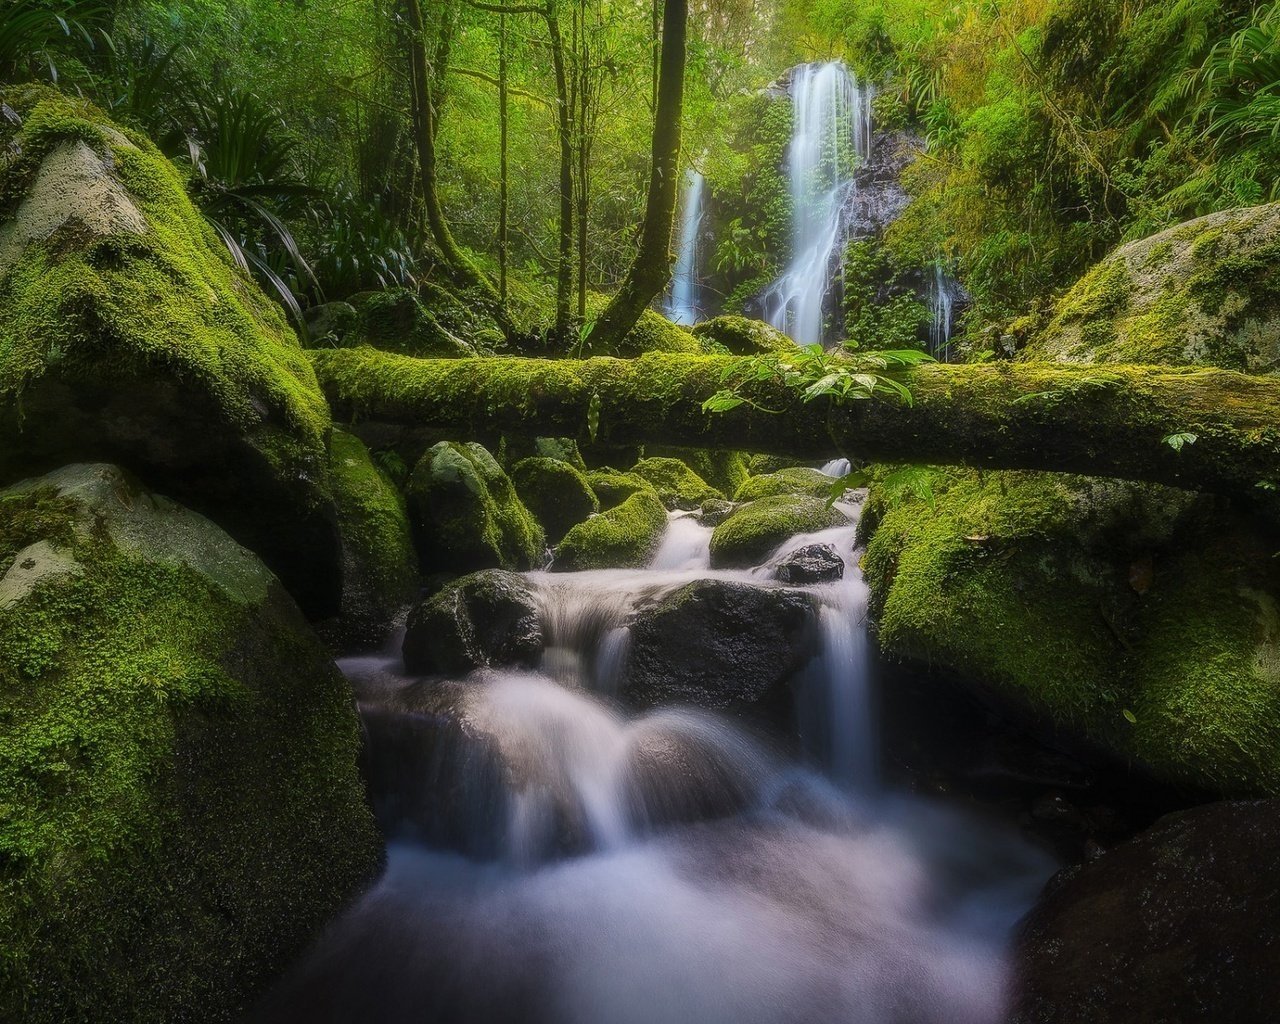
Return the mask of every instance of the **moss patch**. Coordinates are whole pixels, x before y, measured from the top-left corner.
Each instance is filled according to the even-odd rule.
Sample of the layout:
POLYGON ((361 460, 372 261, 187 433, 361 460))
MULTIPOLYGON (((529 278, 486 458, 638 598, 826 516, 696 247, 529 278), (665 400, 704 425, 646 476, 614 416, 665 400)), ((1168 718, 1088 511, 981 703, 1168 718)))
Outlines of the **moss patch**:
POLYGON ((601 510, 607 510, 620 504, 635 493, 647 493, 657 497, 657 491, 650 482, 637 474, 606 468, 589 472, 586 478, 598 500, 601 510))
POLYGON ((521 500, 539 521, 552 545, 558 543, 571 528, 599 511, 600 503, 584 475, 569 462, 548 458, 532 457, 520 461, 512 468, 511 479, 521 500))
POLYGON ((704 480, 680 459, 664 457, 643 458, 632 469, 632 473, 651 483, 666 506, 672 509, 695 510, 706 500, 713 498, 724 498, 723 494, 704 480))
POLYGON ((747 478, 734 495, 734 501, 745 502, 773 495, 802 494, 825 499, 830 493, 833 479, 814 469, 802 467, 782 468, 773 473, 747 478))
POLYGON ((803 495, 776 495, 758 499, 738 508, 714 529, 711 539, 711 565, 717 568, 745 568, 761 565, 777 547, 792 536, 837 526, 848 521, 842 512, 827 506, 823 500, 803 495))
POLYGON ((31 545, 47 541, 74 559, 80 571, 42 580, 0 619, 0 925, 6 937, 0 957, 0 1018, 30 1022, 232 1020, 378 866, 380 844, 356 769, 359 739, 348 687, 293 605, 266 569, 205 519, 140 490, 114 468, 77 466, 0 494, 0 573, 11 571, 31 545))
POLYGON ((553 568, 562 571, 575 571, 588 569, 641 567, 647 564, 656 550, 667 524, 666 510, 656 495, 648 491, 637 491, 617 505, 573 527, 556 550, 553 568))
POLYGON ((742 356, 795 350, 795 343, 785 334, 764 322, 740 316, 724 315, 697 324, 690 331, 707 352, 722 352, 742 356))

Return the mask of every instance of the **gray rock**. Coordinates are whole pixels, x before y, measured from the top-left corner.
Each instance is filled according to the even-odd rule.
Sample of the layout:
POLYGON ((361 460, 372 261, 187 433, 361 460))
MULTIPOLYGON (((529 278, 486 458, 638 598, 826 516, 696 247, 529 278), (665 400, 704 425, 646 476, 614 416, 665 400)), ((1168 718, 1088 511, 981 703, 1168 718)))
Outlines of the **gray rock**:
POLYGON ((775 577, 782 582, 793 585, 800 585, 832 581, 842 578, 844 570, 844 563, 836 549, 832 545, 822 544, 812 544, 793 552, 779 563, 775 571, 775 577))
POLYGON ((409 615, 403 649, 405 668, 412 673, 463 674, 481 666, 535 665, 545 645, 539 609, 533 592, 519 574, 497 569, 474 573, 452 583, 415 607, 409 615))

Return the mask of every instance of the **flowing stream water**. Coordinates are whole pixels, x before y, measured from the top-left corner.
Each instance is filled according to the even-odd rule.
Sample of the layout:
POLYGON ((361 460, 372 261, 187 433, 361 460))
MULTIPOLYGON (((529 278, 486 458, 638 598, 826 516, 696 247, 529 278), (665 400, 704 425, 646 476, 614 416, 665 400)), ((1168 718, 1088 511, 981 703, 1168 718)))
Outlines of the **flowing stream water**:
POLYGON ((885 788, 878 767, 874 659, 866 630, 867 592, 853 552, 858 503, 842 504, 847 525, 790 539, 754 570, 709 569, 710 527, 676 512, 649 569, 528 574, 548 643, 537 669, 482 669, 459 681, 404 677, 396 652, 343 660, 365 719, 374 804, 391 841, 386 872, 279 985, 256 1019, 285 1022, 545 1022, 549 1024, 832 1024, 996 1024, 1003 1016, 1008 935, 1053 867, 1048 857, 1001 824, 885 788), (842 579, 804 587, 817 624, 810 659, 795 683, 800 746, 774 745, 726 715, 675 705, 631 713, 616 699, 635 615, 692 581, 708 578, 776 590, 775 567, 793 551, 829 543, 844 561, 842 579))

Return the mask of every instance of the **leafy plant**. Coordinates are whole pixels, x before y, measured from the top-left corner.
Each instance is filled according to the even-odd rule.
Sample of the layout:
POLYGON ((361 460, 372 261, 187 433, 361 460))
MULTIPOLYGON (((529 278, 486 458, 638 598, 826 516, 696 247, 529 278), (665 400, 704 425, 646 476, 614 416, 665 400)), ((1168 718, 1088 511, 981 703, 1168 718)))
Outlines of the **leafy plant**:
POLYGON ((0 7, 0 82, 14 81, 37 76, 42 72, 55 84, 59 79, 58 62, 72 44, 78 40, 91 49, 94 45, 94 30, 110 13, 108 6, 96 0, 72 0, 60 3, 37 0, 7 0, 0 7))
POLYGON ((1198 439, 1198 435, 1190 432, 1170 433, 1162 438, 1162 443, 1169 445, 1176 452, 1181 451, 1185 445, 1194 444, 1198 439))

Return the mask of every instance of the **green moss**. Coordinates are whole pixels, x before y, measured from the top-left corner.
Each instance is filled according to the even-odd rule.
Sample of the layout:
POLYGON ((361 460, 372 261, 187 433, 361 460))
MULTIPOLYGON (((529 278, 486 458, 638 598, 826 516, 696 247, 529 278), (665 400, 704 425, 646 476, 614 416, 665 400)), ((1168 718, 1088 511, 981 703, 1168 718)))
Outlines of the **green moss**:
POLYGON ((1071 290, 1058 307, 1057 318, 1066 323, 1112 319, 1127 307, 1132 284, 1124 259, 1107 259, 1087 273, 1071 290))
POLYGON ((12 549, 42 539, 63 547, 78 571, 40 580, 0 617, 0 925, 6 937, 0 957, 0 1017, 40 1024, 73 1020, 226 1021, 239 1018, 258 990, 292 959, 377 865, 379 842, 355 767, 360 743, 348 688, 294 607, 264 567, 204 519, 138 491, 119 474, 99 467, 74 467, 0 497, 1 571, 9 570, 12 549), (226 585, 202 571, 217 565, 226 585))
POLYGON ((344 564, 341 618, 343 639, 353 642, 375 642, 389 631, 395 613, 412 599, 417 590, 417 562, 403 499, 390 480, 374 465, 364 444, 353 436, 335 429, 331 440, 330 473, 343 543, 344 564))
POLYGON ((725 497, 722 493, 712 487, 680 459, 665 457, 642 458, 632 469, 632 473, 646 480, 654 486, 659 497, 668 508, 690 510, 697 509, 705 499, 725 497))
POLYGON ((570 463, 552 458, 532 457, 520 461, 512 468, 511 479, 521 500, 540 522, 551 544, 558 543, 571 528, 599 511, 600 503, 584 475, 570 463))
POLYGON ((656 550, 667 524, 667 514, 663 505, 653 493, 639 490, 617 505, 575 526, 568 532, 556 551, 553 568, 562 571, 574 571, 590 569, 639 567, 647 564, 656 550))
POLYGON ((805 468, 803 460, 787 456, 772 454, 753 454, 747 460, 747 469, 750 476, 771 474, 785 468, 805 468))
POLYGON ((418 357, 460 358, 474 355, 475 351, 470 344, 444 327, 433 312, 424 306, 413 292, 403 288, 394 288, 362 295, 358 306, 359 326, 355 336, 348 336, 352 343, 364 342, 376 348, 418 357))
POLYGON ((777 495, 760 498, 738 508, 714 530, 711 539, 711 565, 717 568, 744 568, 760 565, 786 540, 798 534, 813 532, 840 525, 848 521, 843 514, 819 499, 801 495, 777 495))
POLYGON ((601 509, 606 510, 617 506, 635 493, 647 493, 657 497, 657 491, 649 481, 634 473, 606 468, 589 472, 586 478, 597 498, 601 509))
POLYGON ((529 569, 542 564, 545 545, 543 530, 521 501, 509 478, 485 448, 475 443, 439 442, 426 453, 413 470, 406 491, 415 542, 423 572, 468 572, 483 568, 529 569))
POLYGON ((747 478, 734 495, 734 501, 745 502, 772 495, 802 494, 825 499, 830 493, 833 479, 814 469, 802 467, 780 469, 773 473, 747 478))
POLYGON ((1279 635, 1270 596, 1247 585, 1266 574, 1266 544, 1253 541, 1239 522, 1221 518, 1204 499, 1166 488, 1036 473, 936 472, 932 502, 905 494, 886 504, 874 485, 869 504, 880 503, 879 522, 863 560, 882 648, 946 666, 987 686, 1013 707, 1144 765, 1164 780, 1227 794, 1280 793, 1280 674, 1272 657, 1279 635))
POLYGON ((648 458, 662 457, 679 459, 710 486, 726 495, 734 493, 748 477, 746 462, 741 452, 727 450, 698 449, 648 445, 643 452, 648 458))
MULTIPOLYGON (((607 355, 629 358, 656 352, 679 353, 697 353, 703 351, 698 341, 685 329, 673 323, 655 311, 647 308, 631 330, 614 349, 607 351, 582 349, 582 356, 607 355)), ((587 300, 588 320, 592 321, 603 313, 609 302, 609 297, 595 293, 590 293, 587 300)), ((573 347, 574 354, 579 353, 576 341, 573 347)))
POLYGON ((695 325, 690 331, 706 351, 726 353, 743 356, 774 352, 795 351, 795 343, 780 331, 761 321, 733 315, 722 315, 695 325))

